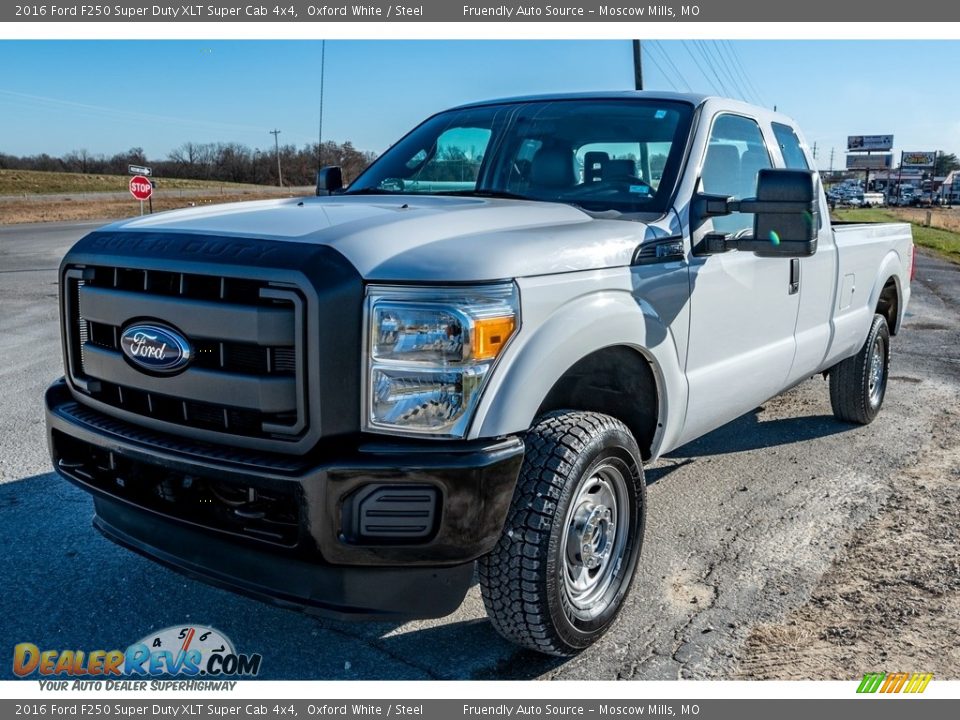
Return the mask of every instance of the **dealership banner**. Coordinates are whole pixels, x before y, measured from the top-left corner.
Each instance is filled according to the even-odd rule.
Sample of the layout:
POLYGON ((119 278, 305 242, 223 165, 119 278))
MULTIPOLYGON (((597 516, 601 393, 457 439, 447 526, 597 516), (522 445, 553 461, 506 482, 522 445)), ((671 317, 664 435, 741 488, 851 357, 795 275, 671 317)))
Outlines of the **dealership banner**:
POLYGON ((847 150, 851 151, 882 151, 891 150, 893 146, 893 134, 889 135, 864 135, 848 136, 847 150))
POLYGON ((936 161, 936 152, 903 152, 901 165, 904 167, 932 167, 936 161))
POLYGON ((852 170, 872 170, 876 169, 879 170, 892 168, 892 154, 887 153, 883 154, 876 154, 846 155, 846 168, 852 170))
POLYGON ((958 715, 960 700, 905 698, 901 696, 874 696, 868 700, 861 696, 848 699, 824 700, 771 699, 638 700, 573 700, 459 699, 387 700, 319 698, 311 701, 275 699, 232 701, 215 698, 193 698, 174 700, 126 700, 109 698, 74 700, 0 700, 0 714, 9 718, 31 715, 40 717, 185 718, 192 720, 222 719, 295 720, 355 720, 359 718, 387 718, 425 720, 512 720, 533 717, 566 719, 611 717, 618 718, 644 717, 707 720, 737 720, 775 717, 779 720, 809 720, 813 718, 842 718, 849 720, 901 720, 906 715, 912 720, 937 720, 958 715), (908 710, 902 702, 910 702, 908 710))
POLYGON ((805 22, 823 20, 834 22, 943 22, 960 20, 960 3, 901 3, 890 0, 849 0, 841 4, 831 0, 808 0, 802 3, 771 3, 767 0, 700 0, 694 3, 655 4, 590 0, 551 2, 532 0, 517 2, 438 0, 410 0, 401 3, 375 0, 354 3, 342 2, 306 2, 302 0, 282 0, 278 3, 223 2, 196 4, 153 2, 139 0, 102 4, 66 1, 3 5, 0 9, 1 22, 315 22, 549 22, 748 22, 753 21, 784 22, 805 22))

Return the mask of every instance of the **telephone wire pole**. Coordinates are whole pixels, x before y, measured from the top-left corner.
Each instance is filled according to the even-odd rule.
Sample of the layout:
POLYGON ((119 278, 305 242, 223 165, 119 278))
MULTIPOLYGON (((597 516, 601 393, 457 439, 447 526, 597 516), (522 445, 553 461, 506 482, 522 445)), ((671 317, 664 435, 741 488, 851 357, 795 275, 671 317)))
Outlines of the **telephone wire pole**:
POLYGON ((643 90, 642 57, 640 40, 633 40, 634 79, 635 83, 635 90, 639 91, 643 90))
POLYGON ((274 136, 275 140, 275 146, 278 169, 278 183, 280 187, 283 187, 282 176, 282 172, 279 152, 279 148, 278 137, 281 131, 280 129, 275 129, 268 132, 274 136))

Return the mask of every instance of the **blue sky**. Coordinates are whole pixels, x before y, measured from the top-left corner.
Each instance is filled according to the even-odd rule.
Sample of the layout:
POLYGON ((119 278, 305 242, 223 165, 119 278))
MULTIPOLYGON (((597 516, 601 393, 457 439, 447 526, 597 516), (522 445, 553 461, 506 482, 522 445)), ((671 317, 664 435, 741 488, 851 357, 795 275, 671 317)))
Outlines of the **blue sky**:
MULTIPOLYGON (((255 147, 272 147, 269 129, 281 128, 280 142, 301 145, 316 140, 319 107, 320 41, 0 41, 0 153, 57 155, 81 148, 108 155, 140 145, 150 158, 158 159, 183 142, 237 141, 255 147)), ((664 41, 646 42, 644 55, 646 87, 741 95, 778 108, 797 119, 825 169, 833 147, 836 167, 840 167, 847 134, 894 134, 896 149, 960 151, 960 93, 954 92, 960 41, 664 41)), ((632 51, 629 41, 329 41, 326 45, 324 139, 351 140, 357 147, 379 152, 425 116, 459 102, 520 93, 632 88, 632 51)))

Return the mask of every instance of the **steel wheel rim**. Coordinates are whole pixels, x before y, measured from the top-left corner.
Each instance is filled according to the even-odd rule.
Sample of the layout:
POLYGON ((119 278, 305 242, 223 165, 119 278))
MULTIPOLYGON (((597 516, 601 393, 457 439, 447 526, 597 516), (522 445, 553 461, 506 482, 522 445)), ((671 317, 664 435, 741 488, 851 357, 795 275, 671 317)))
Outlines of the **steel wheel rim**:
POLYGON ((563 585, 570 612, 578 619, 591 620, 602 614, 610 604, 610 590, 621 566, 628 534, 628 505, 627 482, 622 470, 612 464, 606 463, 595 467, 578 485, 568 510, 561 550, 563 554, 563 585))
POLYGON ((870 361, 868 373, 868 394, 870 403, 872 407, 878 406, 884 394, 886 379, 885 366, 885 348, 883 338, 877 337, 874 341, 870 357, 870 361))

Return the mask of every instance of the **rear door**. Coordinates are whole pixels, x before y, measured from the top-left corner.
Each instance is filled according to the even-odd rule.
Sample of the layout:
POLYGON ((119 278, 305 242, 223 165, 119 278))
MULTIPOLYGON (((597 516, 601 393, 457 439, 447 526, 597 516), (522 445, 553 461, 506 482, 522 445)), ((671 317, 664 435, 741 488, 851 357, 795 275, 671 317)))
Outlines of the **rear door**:
MULTIPOLYGON (((691 303, 690 333, 686 370, 690 389, 683 441, 689 440, 740 415, 784 389, 796 350, 794 331, 799 304, 799 294, 790 290, 790 259, 756 257, 753 253, 735 250, 710 256, 698 254, 698 241, 710 231, 742 237, 752 234, 753 215, 737 213, 707 221, 694 235, 690 267, 691 303)), ((738 199, 755 196, 758 171, 774 165, 774 155, 757 119, 743 115, 721 112, 713 118, 699 182, 702 192, 728 195, 738 199)))
MULTIPOLYGON (((795 332, 797 344, 797 351, 787 384, 791 384, 817 372, 821 368, 830 343, 832 310, 837 286, 837 248, 828 224, 829 211, 821 190, 817 252, 812 256, 794 260, 799 266, 799 308, 795 332)), ((791 169, 815 169, 807 148, 796 129, 784 123, 772 122, 771 127, 784 166, 791 169)), ((819 189, 820 181, 818 175, 816 181, 819 189)))

